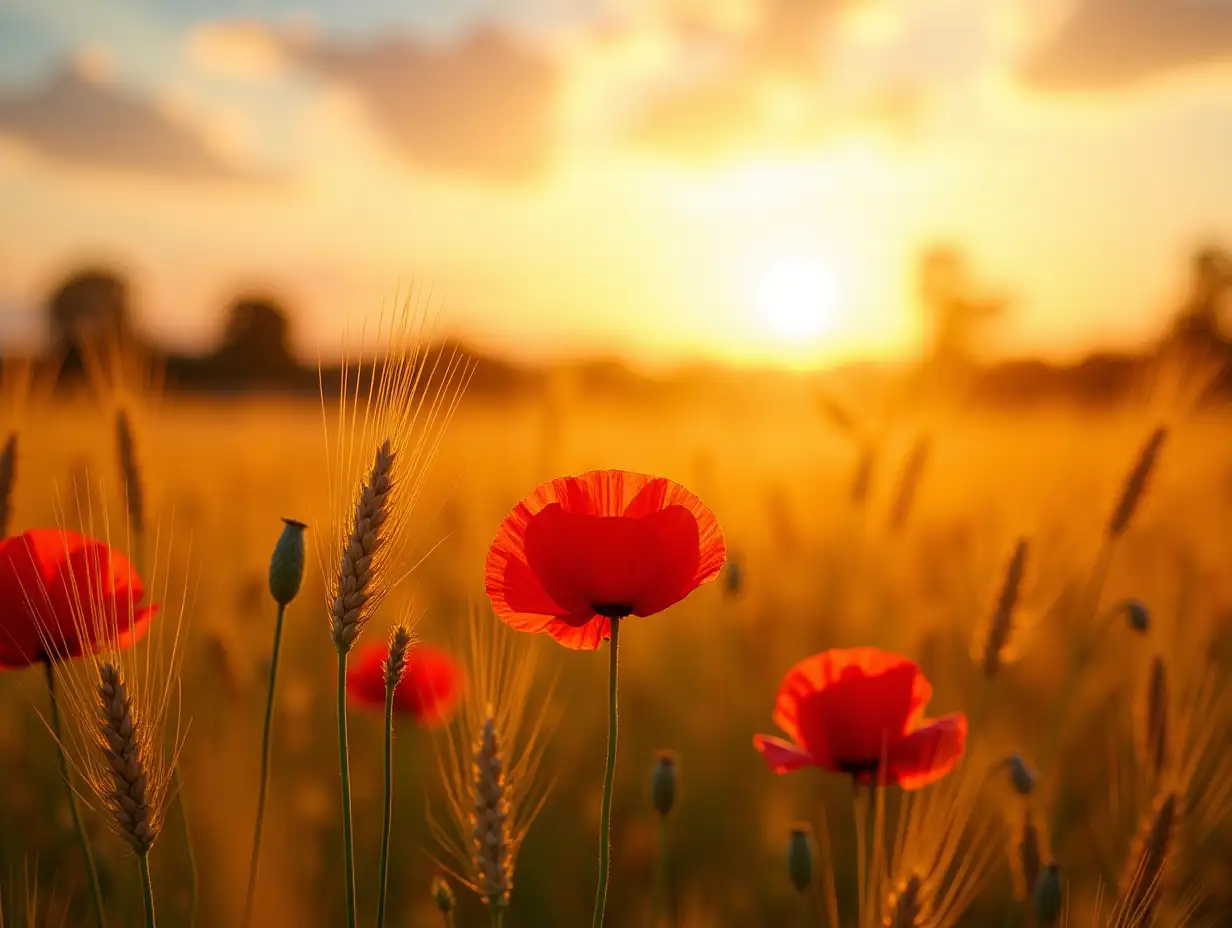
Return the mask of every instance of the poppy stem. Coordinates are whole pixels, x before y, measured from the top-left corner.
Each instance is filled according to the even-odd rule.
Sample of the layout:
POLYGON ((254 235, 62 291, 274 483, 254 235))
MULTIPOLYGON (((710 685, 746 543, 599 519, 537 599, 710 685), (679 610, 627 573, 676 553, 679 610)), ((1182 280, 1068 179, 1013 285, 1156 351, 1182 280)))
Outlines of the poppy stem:
POLYGON ((618 735, 618 633, 620 618, 611 617, 610 624, 609 703, 607 756, 601 814, 600 871, 596 897, 592 928, 603 928, 610 863, 610 829, 611 807, 618 735))
POLYGON ((346 894, 346 928, 356 928, 356 897, 349 766, 347 728, 347 695, 346 686, 347 652, 340 649, 338 653, 337 708, 337 723, 341 790, 345 880, 346 894))
POLYGON ((383 822, 380 857, 378 906, 376 922, 376 928, 383 928, 385 920, 387 883, 392 816, 393 761, 392 750, 394 685, 387 681, 385 699, 384 754, 384 791, 383 822))
POLYGON ((149 866, 148 850, 138 856, 143 899, 144 921, 146 928, 156 928, 156 922, 152 883, 149 866))
POLYGON ((276 682, 279 663, 285 608, 284 604, 278 603, 263 728, 260 777, 256 816, 243 920, 242 925, 246 928, 250 925, 255 902, 255 895, 259 866, 260 850, 270 765, 272 725, 275 705, 276 682))
POLYGON ((491 919, 491 924, 492 928, 502 928, 504 917, 504 906, 493 905, 490 909, 491 919))
POLYGON ((652 928, 661 928, 665 923, 670 925, 672 920, 670 910, 669 883, 670 857, 669 824, 668 817, 661 815, 659 819, 659 858, 656 873, 655 902, 655 912, 652 928))
POLYGON ((97 925, 101 928, 105 928, 106 923, 98 873, 95 861, 81 814, 76 791, 73 787, 62 732, 62 725, 57 695, 54 666, 52 660, 45 660, 44 665, 49 696, 52 732, 55 738, 61 773, 67 789, 71 816, 86 866, 91 898, 97 925))

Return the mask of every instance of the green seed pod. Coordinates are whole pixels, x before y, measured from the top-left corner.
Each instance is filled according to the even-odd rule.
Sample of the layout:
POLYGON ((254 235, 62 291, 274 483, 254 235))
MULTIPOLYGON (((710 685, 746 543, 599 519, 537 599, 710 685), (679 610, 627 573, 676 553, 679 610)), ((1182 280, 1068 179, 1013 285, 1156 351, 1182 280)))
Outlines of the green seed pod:
POLYGON ((1063 909, 1063 891, 1059 865, 1055 862, 1050 862, 1040 874, 1034 890, 1034 905, 1037 921, 1040 928, 1051 928, 1059 923, 1063 909))
POLYGON ((1144 634, 1150 631, 1150 617, 1149 610, 1140 600, 1130 599, 1121 604, 1121 608, 1124 610, 1128 624, 1133 631, 1144 634))
POLYGON ((809 889, 812 881, 814 852, 811 830, 807 825, 792 828, 788 852, 788 871, 792 883, 801 894, 809 889))
POLYGON ((305 564, 305 551, 304 534, 307 524, 294 520, 284 518, 284 529, 275 546, 269 569, 269 588, 272 596, 279 605, 286 606, 293 600, 300 590, 304 574, 305 564))
POLYGON ((670 813, 675 804, 677 779, 677 770, 674 756, 665 752, 658 753, 651 784, 652 801, 654 807, 660 816, 665 817, 670 813))
POLYGON ((1006 764, 1009 769, 1011 783, 1016 792, 1025 797, 1029 796, 1033 793, 1036 782, 1036 776, 1021 756, 1017 754, 1013 754, 1006 760, 1006 764))
POLYGON ((448 915, 453 911, 455 904, 454 894, 447 880, 440 876, 436 876, 433 880, 431 890, 435 906, 441 914, 448 915))

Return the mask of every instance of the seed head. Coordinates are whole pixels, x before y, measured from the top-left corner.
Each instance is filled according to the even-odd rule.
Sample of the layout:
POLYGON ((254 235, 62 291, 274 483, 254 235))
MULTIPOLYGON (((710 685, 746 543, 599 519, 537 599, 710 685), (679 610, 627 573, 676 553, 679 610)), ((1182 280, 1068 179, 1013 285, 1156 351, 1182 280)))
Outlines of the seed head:
POLYGON ((1028 797, 1033 793, 1036 783, 1036 776, 1025 760, 1018 754, 1013 754, 1005 761, 1009 771, 1011 784, 1017 793, 1024 797, 1028 797))
POLYGON ((1017 543, 1006 569, 995 607, 990 620, 983 650, 982 665, 986 675, 990 677, 994 676, 1000 667, 1005 649, 1012 633, 1014 615, 1020 596, 1021 587, 1027 559, 1029 544, 1027 539, 1021 538, 1017 543))
POLYGON ((1143 634, 1149 633, 1151 623, 1149 610, 1144 603, 1136 599, 1129 599, 1122 603, 1121 607, 1124 611, 1128 625, 1133 631, 1143 634))
POLYGON ((455 907, 455 897, 449 882, 443 877, 438 875, 433 878, 431 890, 434 903, 438 911, 445 915, 449 915, 455 907))
POLYGON ((793 827, 790 834, 787 862, 789 877, 795 888, 802 893, 806 892, 812 883, 814 854, 812 834, 809 825, 793 827))
POLYGON ((392 631, 389 638, 389 650, 385 664, 386 686, 389 691, 394 690, 401 681, 406 668, 408 651, 414 635, 406 624, 399 624, 392 631))
POLYGON ((304 575, 305 563, 305 551, 304 534, 307 524, 288 518, 283 518, 284 528, 276 544, 271 558, 269 570, 269 589, 276 603, 284 607, 294 600, 300 589, 304 575))
POLYGON ((883 922, 884 928, 916 928, 923 924, 921 918, 923 906, 921 897, 923 888, 922 880, 918 874, 913 873, 896 887, 888 901, 888 912, 883 922))
POLYGON ((1155 655, 1152 660, 1150 672, 1141 710, 1142 738, 1141 742, 1142 760, 1156 777, 1162 773, 1168 758, 1168 716, 1170 705, 1168 679, 1165 663, 1160 655, 1155 655))
POLYGON ((1053 928, 1059 923, 1063 909, 1064 897, 1059 864, 1051 860, 1041 873, 1035 885, 1033 894, 1035 915, 1039 928, 1053 928))
POLYGON ((653 805, 660 816, 666 818, 670 813, 675 803, 677 780, 677 768, 674 756, 662 751, 657 757, 651 784, 652 800, 653 805))
POLYGON ((16 473, 18 438, 17 431, 9 434, 0 453, 0 538, 7 537, 12 514, 12 500, 13 492, 16 481, 16 473))
POLYGON ((1150 436, 1141 449, 1133 467, 1127 476, 1123 486, 1122 492, 1108 525, 1107 533, 1110 538, 1116 538, 1124 534, 1128 528, 1145 494, 1160 453, 1168 434, 1166 428, 1158 427, 1150 436))

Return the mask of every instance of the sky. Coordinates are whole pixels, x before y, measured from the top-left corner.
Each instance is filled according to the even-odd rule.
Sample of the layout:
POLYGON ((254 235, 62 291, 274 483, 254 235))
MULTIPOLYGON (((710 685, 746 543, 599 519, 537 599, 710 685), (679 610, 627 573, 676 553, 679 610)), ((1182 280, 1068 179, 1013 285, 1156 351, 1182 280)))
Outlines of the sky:
POLYGON ((922 249, 940 241, 963 249, 975 289, 1008 302, 986 342, 994 354, 1065 358, 1144 345, 1164 331, 1185 284, 1188 254, 1203 243, 1232 241, 1232 0, 315 0, 0 0, 0 342, 41 338, 46 295, 72 270, 99 262, 122 269, 131 285, 133 313, 150 336, 171 347, 202 350, 218 340, 230 302, 244 293, 274 294, 294 313, 296 348, 308 357, 337 351, 344 331, 411 292, 439 307, 441 328, 491 351, 524 359, 603 354, 646 365, 696 360, 797 366, 913 354, 925 338, 912 275, 922 249))

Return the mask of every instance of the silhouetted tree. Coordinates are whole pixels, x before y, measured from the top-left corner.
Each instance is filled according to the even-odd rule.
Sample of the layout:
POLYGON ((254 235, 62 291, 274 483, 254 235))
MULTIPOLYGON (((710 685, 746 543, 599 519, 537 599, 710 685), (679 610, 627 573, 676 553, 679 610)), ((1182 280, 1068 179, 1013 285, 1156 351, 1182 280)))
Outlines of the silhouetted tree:
POLYGON ((1220 326, 1220 317, 1227 295, 1232 288, 1232 254, 1218 246, 1206 245, 1195 250, 1191 257, 1189 288, 1175 319, 1170 336, 1173 347, 1187 354, 1220 348, 1225 343, 1220 326))
POLYGON ((262 296, 251 296, 239 299, 230 308, 222 340, 214 358, 221 376, 230 381, 241 383, 274 383, 288 380, 299 368, 289 349, 291 327, 288 315, 281 305, 271 298, 262 296))
POLYGON ((972 366, 982 323, 1001 314, 1006 306, 1006 300, 979 293, 972 279, 967 260, 959 249, 950 245, 935 245, 925 250, 920 257, 917 267, 917 291, 926 326, 931 335, 928 363, 937 379, 949 387, 965 380, 972 366))
POLYGON ((121 336, 129 334, 128 286, 125 280, 117 274, 101 268, 89 268, 72 273, 52 294, 48 303, 48 320, 53 343, 66 348, 75 345, 88 338, 121 336))

